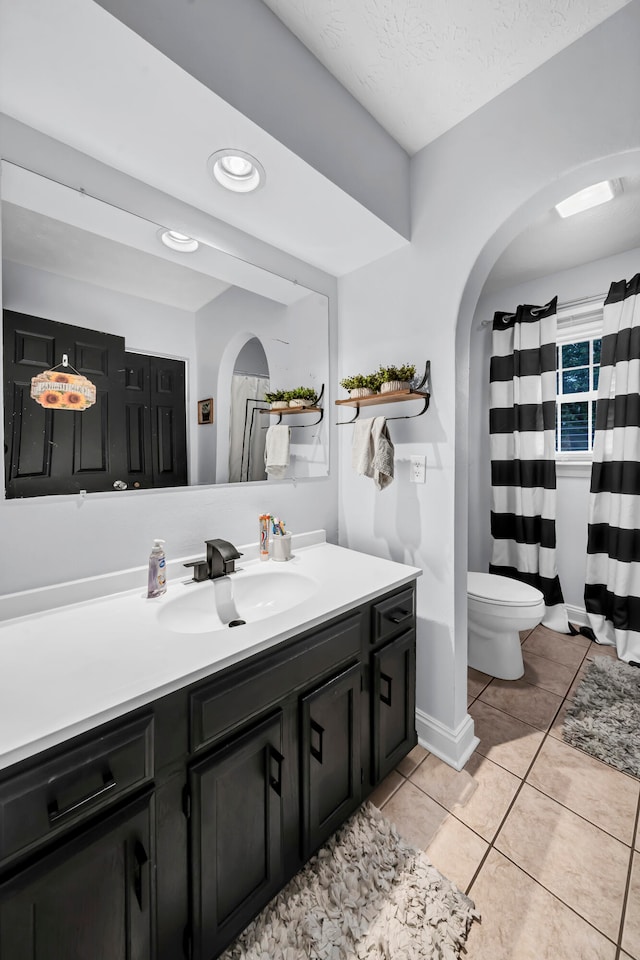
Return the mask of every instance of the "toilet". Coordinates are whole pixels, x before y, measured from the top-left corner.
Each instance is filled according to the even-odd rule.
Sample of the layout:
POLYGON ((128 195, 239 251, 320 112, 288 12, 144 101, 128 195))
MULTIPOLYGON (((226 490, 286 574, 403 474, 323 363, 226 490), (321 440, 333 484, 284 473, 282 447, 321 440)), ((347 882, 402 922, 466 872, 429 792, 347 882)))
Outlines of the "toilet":
POLYGON ((537 626, 544 616, 545 606, 543 594, 532 586, 511 578, 479 572, 468 572, 468 665, 493 677, 514 681, 523 675, 524 669, 519 632, 537 626))

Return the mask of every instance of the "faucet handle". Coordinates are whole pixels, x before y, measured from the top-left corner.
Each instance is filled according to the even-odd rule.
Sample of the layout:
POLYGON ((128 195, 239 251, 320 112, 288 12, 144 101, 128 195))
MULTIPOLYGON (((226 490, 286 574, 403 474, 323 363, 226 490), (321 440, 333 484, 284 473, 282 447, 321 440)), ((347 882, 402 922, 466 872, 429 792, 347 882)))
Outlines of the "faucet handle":
POLYGON ((206 558, 204 558, 199 560, 183 564, 186 568, 194 567, 193 578, 194 582, 202 582, 209 579, 209 567, 206 558))

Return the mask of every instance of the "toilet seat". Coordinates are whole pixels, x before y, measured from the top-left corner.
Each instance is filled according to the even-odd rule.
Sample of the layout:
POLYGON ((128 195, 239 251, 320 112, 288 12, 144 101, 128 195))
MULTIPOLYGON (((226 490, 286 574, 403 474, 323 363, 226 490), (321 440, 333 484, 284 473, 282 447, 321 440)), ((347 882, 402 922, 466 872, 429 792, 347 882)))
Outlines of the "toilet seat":
POLYGON ((498 575, 479 572, 468 572, 468 598, 480 603, 504 605, 512 608, 537 606, 543 598, 542 592, 525 583, 511 578, 498 575))

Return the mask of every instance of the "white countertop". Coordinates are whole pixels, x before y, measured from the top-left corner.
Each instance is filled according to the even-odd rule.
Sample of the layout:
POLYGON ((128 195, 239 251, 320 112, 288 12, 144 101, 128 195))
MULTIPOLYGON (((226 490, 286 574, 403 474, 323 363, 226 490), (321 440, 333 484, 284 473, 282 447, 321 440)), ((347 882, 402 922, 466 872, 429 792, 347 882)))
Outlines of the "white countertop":
MULTIPOLYGON (((294 557, 287 563, 267 562, 272 573, 297 571, 319 582, 319 589, 298 605, 242 626, 209 633, 182 633, 167 629, 157 615, 179 593, 212 588, 212 583, 189 584, 184 573, 168 581, 168 592, 161 598, 146 600, 146 591, 139 588, 43 610, 41 591, 33 591, 33 604, 29 606, 29 593, 18 595, 21 602, 7 605, 9 610, 34 609, 41 611, 0 621, 0 769, 8 766, 253 655, 421 575, 421 569, 320 542, 296 548, 294 538, 294 557)), ((268 566, 258 560, 238 561, 238 571, 268 566)), ((74 595, 72 583, 57 591, 67 598, 74 595)), ((77 595, 87 594, 80 584, 77 595)))

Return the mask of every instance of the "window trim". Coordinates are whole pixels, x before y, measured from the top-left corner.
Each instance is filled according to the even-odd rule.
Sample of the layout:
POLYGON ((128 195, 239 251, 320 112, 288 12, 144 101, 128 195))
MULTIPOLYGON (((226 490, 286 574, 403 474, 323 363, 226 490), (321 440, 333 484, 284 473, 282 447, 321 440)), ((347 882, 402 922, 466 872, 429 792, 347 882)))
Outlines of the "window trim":
MULTIPOLYGON (((557 347, 570 343, 576 343, 582 340, 602 337, 603 331, 603 308, 606 294, 599 295, 585 298, 567 303, 558 308, 557 315, 557 330, 556 341, 557 347)), ((582 468, 581 473, 592 465, 592 451, 556 451, 555 459, 558 466, 565 464, 582 468)))

